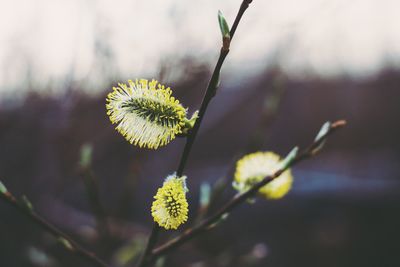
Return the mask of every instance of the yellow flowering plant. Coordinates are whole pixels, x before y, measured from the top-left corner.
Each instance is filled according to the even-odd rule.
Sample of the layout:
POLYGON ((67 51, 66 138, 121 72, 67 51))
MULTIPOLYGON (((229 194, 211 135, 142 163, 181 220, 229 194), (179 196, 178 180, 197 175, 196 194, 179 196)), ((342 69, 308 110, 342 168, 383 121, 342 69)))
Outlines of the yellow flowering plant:
POLYGON ((188 216, 188 203, 186 197, 186 193, 188 190, 186 186, 186 176, 178 177, 175 175, 169 175, 165 180, 162 187, 158 189, 157 193, 154 197, 154 201, 151 208, 152 215, 156 223, 161 227, 167 229, 176 229, 187 220, 188 216))
MULTIPOLYGON (((284 160, 272 152, 257 152, 246 155, 236 163, 236 168, 233 179, 233 186, 238 192, 219 209, 214 213, 202 218, 193 226, 189 227, 172 239, 157 247, 158 235, 161 229, 170 230, 176 230, 189 220, 188 190, 186 184, 187 177, 183 173, 193 145, 210 101, 216 95, 220 80, 220 71, 224 61, 230 50, 230 45, 238 25, 242 17, 252 0, 243 0, 231 30, 221 12, 217 13, 222 35, 222 44, 218 61, 208 84, 200 109, 189 118, 187 116, 187 109, 176 99, 172 95, 172 90, 156 80, 139 79, 129 80, 127 84, 121 82, 106 96, 106 109, 111 123, 116 125, 116 129, 131 144, 144 148, 155 149, 167 145, 178 136, 186 137, 186 142, 176 172, 166 178, 156 192, 151 207, 151 215, 154 222, 153 227, 147 242, 141 251, 141 256, 137 263, 138 267, 148 266, 163 255, 175 249, 200 234, 219 224, 231 212, 239 205, 258 194, 268 199, 279 199, 286 195, 292 186, 293 178, 290 168, 297 163, 318 153, 326 142, 327 137, 336 130, 345 125, 345 121, 328 122, 322 128, 312 144, 300 153, 295 148, 284 160)), ((34 222, 59 240, 67 250, 73 252, 89 261, 95 266, 105 267, 109 266, 93 253, 85 249, 67 235, 40 217, 27 201, 23 202, 18 201, 0 181, 0 198, 13 207, 23 213, 34 222)), ((99 194, 94 190, 95 186, 90 171, 91 150, 86 148, 84 159, 80 162, 87 176, 87 184, 93 188, 90 193, 93 206, 99 205, 99 194)), ((98 225, 107 225, 106 218, 97 215, 98 225)), ((101 209, 96 209, 100 215, 104 215, 101 209)), ((210 204, 210 200, 203 200, 202 203, 210 204)))
POLYGON ((244 12, 252 1, 244 0, 231 31, 221 12, 217 13, 222 36, 222 46, 217 64, 209 83, 199 111, 194 114, 190 120, 186 116, 186 110, 176 99, 171 96, 171 90, 160 84, 155 80, 149 81, 142 79, 135 82, 129 81, 129 85, 119 84, 107 98, 107 107, 111 122, 117 124, 116 128, 131 144, 154 149, 166 145, 177 136, 182 134, 186 136, 186 143, 176 173, 167 177, 162 186, 158 189, 151 207, 151 212, 154 222, 154 226, 138 265, 140 267, 146 266, 166 252, 177 247, 199 233, 216 225, 227 216, 233 208, 258 194, 267 199, 279 199, 285 196, 292 187, 293 179, 290 166, 311 155, 315 152, 314 144, 319 150, 323 144, 328 133, 334 129, 330 124, 319 133, 310 150, 306 150, 302 155, 297 155, 297 147, 284 159, 272 152, 259 152, 248 154, 237 162, 232 185, 239 192, 222 209, 212 216, 204 220, 198 225, 186 230, 183 234, 159 247, 154 249, 160 229, 175 230, 188 220, 189 205, 186 196, 187 191, 186 178, 183 174, 186 163, 204 115, 211 100, 216 94, 219 83, 220 70, 225 58, 229 52, 230 44, 238 24, 244 12))
MULTIPOLYGON (((234 176, 233 187, 238 191, 243 193, 259 182, 265 177, 273 174, 282 167, 282 159, 276 154, 272 152, 256 152, 245 156, 238 161, 236 165, 236 170, 234 176)), ((259 189, 259 194, 268 199, 279 199, 286 195, 289 191, 293 182, 293 177, 289 168, 277 178, 259 189)))
POLYGON ((187 127, 191 126, 191 120, 186 118, 187 110, 181 105, 179 101, 173 97, 171 89, 161 84, 156 80, 136 79, 135 81, 129 80, 127 84, 119 83, 117 87, 114 87, 112 92, 108 94, 106 107, 110 120, 113 124, 117 124, 116 129, 119 132, 132 144, 152 149, 156 149, 167 144, 180 134, 188 131, 187 127))

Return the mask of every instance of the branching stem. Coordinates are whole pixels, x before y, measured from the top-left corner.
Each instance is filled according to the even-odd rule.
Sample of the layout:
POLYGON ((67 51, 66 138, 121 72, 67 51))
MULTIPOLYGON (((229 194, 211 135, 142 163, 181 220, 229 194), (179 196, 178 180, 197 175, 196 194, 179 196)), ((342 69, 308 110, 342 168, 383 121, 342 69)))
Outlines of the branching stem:
POLYGON ((196 226, 188 229, 179 236, 153 250, 151 255, 150 262, 163 255, 177 248, 201 233, 209 229, 211 226, 219 221, 223 215, 230 212, 239 205, 243 203, 249 198, 255 195, 261 187, 262 187, 281 175, 284 171, 298 163, 315 155, 318 147, 326 141, 326 138, 338 129, 344 126, 347 122, 340 120, 331 124, 329 129, 324 136, 317 141, 315 141, 301 153, 296 156, 288 165, 280 169, 270 176, 266 176, 263 180, 256 184, 246 192, 237 194, 220 209, 215 214, 204 220, 196 226))
MULTIPOLYGON (((182 154, 180 159, 178 168, 176 172, 177 176, 182 176, 185 167, 202 121, 211 99, 215 96, 219 81, 220 72, 225 59, 229 52, 229 49, 225 49, 222 46, 219 57, 207 87, 196 121, 193 127, 190 131, 187 137, 185 146, 182 154)), ((147 258, 156 244, 158 235, 160 229, 155 222, 144 252, 139 262, 138 267, 144 267, 148 263, 147 258)), ((232 40, 242 16, 248 7, 252 0, 244 0, 241 5, 237 15, 230 31, 230 41, 232 40)))
POLYGON ((45 231, 53 236, 62 242, 65 248, 95 266, 106 267, 108 266, 104 261, 99 258, 93 253, 87 250, 80 245, 66 234, 39 215, 34 211, 30 210, 14 197, 9 191, 5 193, 0 193, 0 199, 13 208, 21 214, 26 217, 32 222, 40 227, 45 231))

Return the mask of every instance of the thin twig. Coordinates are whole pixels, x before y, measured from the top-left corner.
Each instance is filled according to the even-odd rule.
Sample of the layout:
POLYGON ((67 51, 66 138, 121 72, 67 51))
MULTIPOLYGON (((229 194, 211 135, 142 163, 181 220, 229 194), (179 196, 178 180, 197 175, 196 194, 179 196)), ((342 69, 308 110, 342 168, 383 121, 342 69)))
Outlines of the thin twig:
POLYGON ((0 193, 0 199, 2 200, 21 214, 40 227, 45 231, 53 236, 57 239, 61 241, 66 249, 79 256, 83 259, 97 266, 106 267, 108 266, 104 261, 99 258, 93 253, 87 250, 80 245, 65 233, 47 221, 39 215, 34 211, 30 210, 18 201, 11 193, 7 191, 6 193, 0 193))
POLYGON ((160 228, 156 223, 153 224, 153 228, 152 230, 146 246, 145 250, 140 258, 138 266, 145 266, 147 259, 147 257, 151 254, 151 250, 153 249, 156 244, 160 228))
POLYGON ((152 256, 148 261, 152 261, 178 247, 195 237, 200 233, 207 230, 211 226, 219 221, 223 215, 228 213, 236 207, 257 193, 259 189, 279 176, 289 168, 302 161, 315 155, 317 150, 326 140, 326 138, 338 129, 344 126, 346 122, 342 120, 332 123, 326 134, 321 138, 313 143, 300 154, 293 159, 288 165, 278 170, 272 175, 266 177, 247 191, 243 193, 236 194, 232 199, 213 215, 203 221, 196 226, 186 230, 185 232, 176 238, 160 246, 152 251, 152 256))
MULTIPOLYGON (((204 96, 201 105, 197 118, 193 127, 190 131, 187 137, 184 149, 182 154, 180 160, 176 174, 178 176, 182 176, 185 167, 190 153, 205 113, 212 98, 215 96, 218 85, 221 68, 225 59, 229 52, 229 49, 225 49, 222 47, 220 51, 220 54, 217 62, 209 82, 204 96)), ((158 235, 160 228, 155 222, 153 228, 143 254, 139 262, 138 267, 142 267, 146 266, 147 262, 147 258, 156 244, 158 235)), ((252 0, 244 0, 241 5, 237 15, 230 31, 230 40, 232 40, 238 25, 245 11, 248 7, 252 0)))
MULTIPOLYGON (((185 146, 180 161, 177 171, 177 177, 182 175, 191 150, 193 144, 196 137, 205 113, 211 100, 215 95, 218 85, 221 68, 227 55, 228 55, 229 51, 228 49, 221 48, 219 57, 206 90, 196 121, 187 138, 185 146)), ((252 0, 244 0, 242 3, 234 22, 230 31, 230 40, 232 40, 236 31, 236 30, 241 18, 248 7, 252 0)))
MULTIPOLYGON (((237 151, 230 161, 229 167, 225 174, 218 179, 217 180, 213 187, 208 206, 201 208, 197 219, 203 219, 209 210, 212 210, 217 201, 228 186, 231 175, 234 171, 236 162, 240 159, 241 155, 252 152, 256 149, 260 148, 268 137, 265 135, 265 131, 271 124, 274 120, 282 98, 285 91, 284 80, 285 82, 286 77, 278 71, 278 73, 273 75, 271 83, 271 88, 272 92, 265 97, 269 101, 264 103, 260 118, 255 129, 250 136, 245 146, 237 151)), ((242 101, 247 105, 248 101, 242 101)), ((252 99, 255 95, 251 95, 252 99)), ((241 107, 237 107, 239 110, 241 107)))

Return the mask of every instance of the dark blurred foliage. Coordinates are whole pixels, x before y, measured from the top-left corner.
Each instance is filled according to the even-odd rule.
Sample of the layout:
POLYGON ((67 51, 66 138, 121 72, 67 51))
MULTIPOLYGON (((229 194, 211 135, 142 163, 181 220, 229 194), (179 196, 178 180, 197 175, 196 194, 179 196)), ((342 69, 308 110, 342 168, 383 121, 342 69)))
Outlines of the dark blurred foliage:
MULTIPOLYGON (((299 80, 289 78, 277 68, 268 71, 254 79, 241 81, 232 86, 222 84, 208 111, 187 166, 191 219, 182 229, 193 223, 198 205, 200 183, 205 182, 212 184, 230 170, 233 159, 243 153, 258 150, 273 150, 284 156, 295 145, 305 146, 311 141, 321 125, 327 120, 346 119, 349 126, 331 137, 322 154, 294 168, 295 185, 288 197, 279 201, 265 201, 259 198, 256 203, 243 205, 213 230, 176 251, 165 259, 165 266, 327 266, 353 267, 358 266, 400 266, 397 250, 400 233, 400 169, 399 163, 400 109, 400 72, 388 69, 372 77, 359 80, 348 78, 326 79, 310 78, 299 80)), ((185 141, 179 138, 166 147, 155 151, 139 149, 131 145, 113 129, 105 112, 105 97, 112 85, 103 87, 105 92, 95 97, 87 95, 77 88, 72 88, 62 97, 53 97, 30 93, 21 105, 0 109, 0 178, 16 196, 26 195, 39 213, 83 244, 117 266, 141 245, 152 224, 150 209, 152 198, 165 176, 174 172, 185 141), (100 199, 108 215, 111 235, 106 241, 98 237, 78 163, 81 146, 86 143, 92 144, 94 150, 92 169, 99 182, 100 199)), ((58 242, 11 209, 0 203, 0 266, 89 266, 87 263, 65 251, 58 242)), ((210 73, 207 68, 197 68, 182 80, 171 85, 175 95, 192 113, 199 105, 210 73)), ((229 179, 222 193, 210 210, 215 209, 234 194, 229 179)), ((162 232, 161 241, 177 234, 162 232)))

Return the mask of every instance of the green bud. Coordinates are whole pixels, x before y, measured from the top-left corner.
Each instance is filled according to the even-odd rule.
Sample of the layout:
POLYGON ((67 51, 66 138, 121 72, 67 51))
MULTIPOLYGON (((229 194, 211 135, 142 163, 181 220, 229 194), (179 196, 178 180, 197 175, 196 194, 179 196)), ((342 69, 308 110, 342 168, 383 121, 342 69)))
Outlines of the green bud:
POLYGON ((282 166, 281 168, 285 169, 289 167, 294 159, 296 158, 296 157, 299 149, 297 146, 293 148, 282 162, 282 166))
POLYGON ((230 30, 228 25, 221 11, 218 11, 218 19, 221 32, 223 41, 223 50, 225 51, 229 51, 230 43, 230 30))
POLYGON ((230 39, 230 30, 228 25, 221 11, 218 11, 218 19, 221 32, 223 38, 224 37, 229 37, 230 39))
POLYGON ((0 193, 5 194, 8 192, 8 191, 4 184, 0 181, 0 193))
POLYGON ((200 187, 200 206, 202 207, 206 207, 208 206, 210 201, 210 197, 211 189, 210 184, 205 182, 206 183, 202 183, 200 187))
MULTIPOLYGON (((327 121, 329 122, 324 123, 317 135, 314 141, 314 142, 318 142, 323 138, 324 138, 329 131, 331 127, 331 122, 327 121)), ((325 144, 326 140, 324 140, 316 147, 311 151, 312 154, 316 154, 317 153, 322 149, 325 144)))
POLYGON ((329 122, 325 122, 318 133, 314 141, 317 142, 327 134, 331 126, 331 122, 327 121, 329 122))
POLYGON ((87 168, 90 166, 92 159, 92 152, 93 150, 92 145, 88 144, 83 144, 80 151, 80 166, 83 168, 87 168))
POLYGON ((64 247, 71 251, 75 250, 74 249, 73 245, 66 239, 62 237, 59 237, 58 240, 64 247))
POLYGON ((21 199, 22 201, 22 203, 30 212, 33 211, 33 206, 31 202, 29 200, 24 194, 21 199))
POLYGON ((185 119, 185 125, 182 131, 183 136, 187 135, 192 128, 193 128, 196 121, 198 117, 198 111, 195 111, 191 117, 190 119, 185 119))

